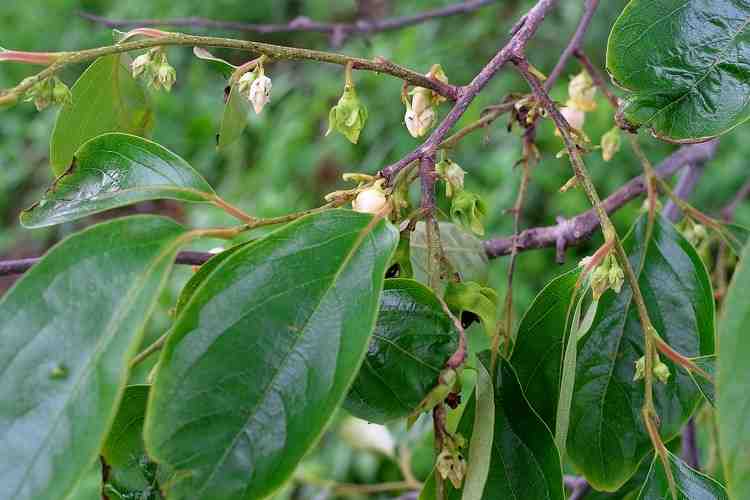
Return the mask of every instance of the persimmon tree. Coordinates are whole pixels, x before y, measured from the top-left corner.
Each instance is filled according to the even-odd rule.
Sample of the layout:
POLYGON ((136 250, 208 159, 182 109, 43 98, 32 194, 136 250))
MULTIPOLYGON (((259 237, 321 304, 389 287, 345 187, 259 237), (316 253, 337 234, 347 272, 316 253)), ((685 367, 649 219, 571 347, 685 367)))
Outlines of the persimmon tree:
MULTIPOLYGON (((43 66, 42 70, 0 93, 3 106, 30 100, 39 109, 60 106, 50 142, 51 186, 40 200, 20 214, 25 228, 48 227, 145 200, 170 199, 226 211, 238 225, 215 228, 189 228, 157 215, 128 216, 93 225, 59 242, 42 257, 0 263, 1 274, 26 273, 0 301, 0 499, 166 498, 171 499, 258 499, 275 495, 322 436, 338 407, 371 423, 433 421, 434 471, 422 485, 405 469, 402 483, 338 486, 339 494, 414 491, 423 499, 560 499, 569 498, 750 499, 750 434, 748 401, 750 342, 743 338, 749 314, 746 229, 703 213, 683 200, 689 175, 674 189, 664 180, 683 167, 710 161, 721 135, 746 121, 750 112, 749 5, 732 0, 630 1, 612 27, 606 54, 606 78, 581 49, 599 1, 586 0, 578 28, 548 75, 527 58, 525 48, 557 1, 540 0, 517 23, 506 41, 469 83, 453 82, 447 64, 412 70, 382 58, 365 59, 328 52, 235 39, 191 35, 144 26, 116 32, 113 45, 68 52, 0 51, 0 60, 43 66), (328 134, 341 134, 355 147, 368 118, 367 97, 357 91, 357 74, 366 70, 402 80, 402 130, 423 142, 395 163, 344 175, 351 188, 329 193, 317 208, 273 218, 254 217, 226 200, 180 155, 148 139, 153 120, 148 93, 170 90, 178 77, 167 56, 180 48, 192 49, 196 64, 209 64, 226 77, 225 103, 216 147, 224 148, 241 137, 250 112, 261 113, 273 94, 273 62, 291 60, 339 65, 342 75, 341 97, 328 113, 328 134), (483 240, 486 203, 467 189, 454 145, 505 116, 521 133, 523 174, 513 212, 515 231, 510 237, 483 240), (549 226, 519 230, 531 170, 546 160, 535 145, 536 128, 552 121, 573 174, 561 190, 582 190, 592 210, 549 226), (601 229, 604 242, 594 253, 548 283, 518 322, 511 308, 515 262, 519 252, 553 246, 561 263, 567 249, 601 229), (144 328, 175 263, 199 266, 175 303, 173 325, 158 341, 140 351, 144 328), (602 200, 585 165, 590 154, 615 162, 624 141, 642 162, 643 174, 602 200), (679 455, 690 457, 690 418, 707 406, 715 423, 720 475, 709 477, 679 455), (454 131, 457 122, 498 71, 516 71, 527 85, 487 108, 478 122, 454 131), (277 228, 212 255, 183 249, 197 239, 233 239, 262 226, 277 228), (486 259, 505 255, 510 258, 507 293, 503 300, 486 282, 486 259), (613 127, 595 145, 582 130, 586 115, 599 106, 610 107, 613 127), (642 129, 658 140, 685 144, 655 168, 641 149, 642 129), (609 215, 640 194, 646 195, 641 215, 632 227, 616 228, 609 215), (548 93, 573 59, 581 66, 569 82, 567 102, 555 102, 548 93), (150 356, 159 356, 148 385, 127 385, 130 370, 150 356), (216 47, 251 53, 245 64, 234 65, 211 54, 216 47), (90 63, 70 89, 57 75, 63 67, 90 63), (445 214, 436 207, 438 196, 451 207, 445 214), (473 341, 466 332, 472 322, 479 324, 473 341)), ((319 31, 337 40, 476 10, 492 2, 473 1, 414 16, 348 25, 301 20, 267 29, 319 31)))

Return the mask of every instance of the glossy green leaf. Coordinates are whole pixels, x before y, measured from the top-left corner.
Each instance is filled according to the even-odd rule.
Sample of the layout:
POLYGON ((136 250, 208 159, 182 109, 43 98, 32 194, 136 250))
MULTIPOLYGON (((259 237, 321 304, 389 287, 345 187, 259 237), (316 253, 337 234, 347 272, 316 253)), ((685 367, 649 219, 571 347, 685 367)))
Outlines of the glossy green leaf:
POLYGON ((750 301, 747 294, 750 289, 750 245, 746 245, 724 302, 723 315, 719 326, 720 352, 718 358, 717 390, 718 396, 717 404, 720 448, 728 489, 733 498, 744 498, 750 490, 750 427, 748 423, 750 403, 750 392, 747 387, 750 376, 750 345, 747 334, 750 323, 750 301))
POLYGON ((55 175, 60 175, 69 167, 78 148, 88 140, 107 132, 124 132, 139 135, 145 135, 152 126, 153 117, 143 90, 132 77, 128 67, 124 65, 119 54, 99 58, 87 68, 72 87, 72 102, 62 107, 58 116, 52 133, 50 147, 50 161, 55 175))
POLYGON ((142 435, 143 427, 150 385, 132 385, 125 388, 121 401, 120 407, 101 451, 102 457, 109 468, 108 482, 118 489, 135 490, 141 491, 150 487, 150 481, 144 476, 144 469, 149 466, 150 461, 146 454, 142 435))
POLYGON ((477 381, 473 398, 476 404, 471 439, 469 444, 468 465, 462 489, 462 500, 478 500, 482 498, 489 473, 491 461, 495 422, 495 411, 494 390, 491 377, 486 367, 481 363, 477 363, 477 381))
POLYGON ((242 133, 247 125, 250 106, 249 101, 239 93, 238 86, 239 85, 235 84, 230 87, 223 113, 219 132, 217 136, 217 146, 219 150, 222 150, 240 138, 242 133))
MULTIPOLYGON (((690 374, 694 382, 708 402, 713 406, 716 406, 715 383, 696 373, 690 373, 690 374)), ((711 376, 715 382, 716 379, 716 371, 717 355, 710 355, 694 358, 692 360, 693 362, 711 376)))
POLYGON ((157 199, 171 199, 189 202, 207 202, 215 197, 214 191, 204 178, 183 159, 160 145, 137 136, 120 133, 109 133, 98 136, 82 145, 76 152, 70 167, 50 187, 43 198, 21 214, 21 223, 27 227, 40 227, 62 223, 110 209, 143 201, 157 199))
MULTIPOLYGON (((630 288, 625 283, 619 295, 610 290, 601 297, 591 329, 579 342, 578 363, 567 445, 568 455, 574 465, 597 490, 616 491, 636 471, 638 465, 651 450, 652 446, 641 420, 644 390, 643 381, 634 382, 635 361, 643 355, 643 333, 630 288)), ((646 251, 645 264, 639 275, 639 283, 652 323, 663 339, 677 351, 689 357, 712 354, 714 349, 714 302, 709 276, 700 258, 694 249, 665 218, 655 220, 652 239, 646 250, 644 243, 647 221, 643 216, 623 243, 634 268, 639 269, 642 253, 646 251)), ((662 439, 668 441, 676 436, 702 399, 702 395, 687 373, 662 357, 672 372, 667 384, 655 382, 654 395, 662 439)))
POLYGON ((176 253, 185 236, 183 228, 170 219, 153 216, 132 216, 97 225, 75 234, 56 246, 17 283, 0 302, 0 417, 0 498, 48 500, 65 498, 97 457, 115 413, 128 376, 129 360, 139 346, 145 324, 169 273, 176 253))
POLYGON ((332 210, 302 218, 237 251, 220 263, 194 293, 177 320, 162 352, 148 407, 144 435, 149 456, 174 470, 176 477, 167 487, 170 499, 262 499, 281 486, 320 435, 347 392, 364 357, 375 324, 385 272, 397 243, 398 231, 386 221, 375 222, 370 215, 344 210, 332 210))
POLYGON ((377 323, 365 359, 344 403, 344 408, 357 417, 373 422, 380 423, 409 415, 437 383, 437 379, 447 360, 456 350, 458 343, 458 334, 433 292, 423 285, 412 279, 390 279, 385 282, 377 323))
POLYGON ((193 54, 199 59, 206 61, 212 67, 228 79, 237 67, 225 60, 215 56, 205 48, 201 47, 193 47, 193 54))
POLYGON ((73 491, 67 496, 66 500, 102 500, 102 466, 98 456, 79 481, 73 491))
POLYGON ((650 128, 656 136, 674 142, 697 142, 725 133, 750 118, 750 3, 733 0, 631 0, 613 26, 607 48, 607 69, 618 84, 631 92, 624 103, 624 118, 633 124, 650 128))
MULTIPOLYGON (((677 496, 676 500, 729 500, 726 490, 719 482, 691 468, 679 458, 670 452, 667 452, 672 474, 675 484, 677 496)), ((636 500, 674 500, 662 462, 655 456, 653 460, 645 483, 636 500)), ((739 499, 744 497, 735 497, 739 499)))
POLYGON ((534 408, 550 429, 555 429, 555 422, 562 375, 563 359, 567 336, 565 327, 568 322, 567 317, 576 282, 580 274, 579 269, 574 269, 554 279, 540 292, 524 315, 519 325, 511 361, 516 369, 523 390, 534 408))
MULTIPOLYGON (((494 380, 494 397, 495 409, 491 459, 486 483, 481 498, 485 500, 511 498, 521 498, 525 500, 563 500, 565 496, 560 459, 552 433, 527 401, 513 367, 506 360, 499 360, 494 380)), ((474 403, 470 401, 458 427, 458 432, 472 443, 475 416, 474 403)), ((461 499, 462 492, 453 489, 449 482, 445 484, 449 500, 461 499)), ((472 456, 471 444, 465 454, 472 456)), ((490 364, 484 360, 485 367, 490 364)))
MULTIPOLYGON (((452 266, 461 276, 462 281, 474 281, 481 284, 486 284, 489 277, 489 262, 482 241, 472 234, 452 223, 443 222, 439 223, 441 241, 446 257, 452 266)), ((411 261, 415 279, 423 283, 427 284, 429 280, 427 272, 427 256, 426 233, 424 223, 420 222, 416 226, 415 230, 411 236, 411 261)))

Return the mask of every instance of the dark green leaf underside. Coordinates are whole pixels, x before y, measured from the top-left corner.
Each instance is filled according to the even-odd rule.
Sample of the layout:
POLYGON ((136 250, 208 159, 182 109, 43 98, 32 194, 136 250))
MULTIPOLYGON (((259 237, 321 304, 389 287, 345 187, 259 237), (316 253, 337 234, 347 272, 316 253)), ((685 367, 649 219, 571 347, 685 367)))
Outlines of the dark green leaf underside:
MULTIPOLYGON (((667 452, 671 470, 675 483, 675 488, 677 495, 677 500, 729 500, 726 490, 715 480, 691 468, 671 452, 667 452)), ((654 457, 645 483, 636 500, 672 500, 673 498, 663 464, 658 457, 654 457)))

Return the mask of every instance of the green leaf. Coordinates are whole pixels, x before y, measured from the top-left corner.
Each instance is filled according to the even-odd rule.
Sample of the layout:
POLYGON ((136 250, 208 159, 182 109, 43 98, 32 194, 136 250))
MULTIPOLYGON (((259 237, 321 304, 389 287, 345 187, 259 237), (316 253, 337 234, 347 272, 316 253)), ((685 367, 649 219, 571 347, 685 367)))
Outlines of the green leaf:
POLYGON ((625 119, 635 125, 649 127, 657 137, 673 142, 698 142, 724 133, 750 118, 750 29, 750 4, 733 0, 631 0, 613 26, 607 46, 607 68, 615 82, 631 92, 624 104, 625 119))
MULTIPOLYGON (((439 222, 441 242, 447 259, 454 269, 461 275, 462 281, 474 281, 481 284, 487 284, 489 277, 489 262, 482 241, 472 234, 452 223, 439 222)), ((429 277, 427 273, 427 251, 425 226, 423 222, 418 222, 411 238, 411 247, 410 254, 415 279, 426 285, 429 281, 429 277)))
POLYGON ((149 456, 174 470, 177 478, 168 485, 169 499, 253 499, 266 497, 282 485, 305 454, 318 439, 347 392, 364 357, 375 324, 385 272, 397 243, 398 231, 386 221, 375 222, 371 215, 344 210, 331 210, 302 218, 235 252, 218 265, 194 293, 177 320, 162 351, 147 413, 144 435, 149 456))
POLYGON ((75 234, 58 244, 15 285, 0 302, 0 425, 0 498, 53 500, 65 498, 85 473, 98 455, 128 377, 129 360, 140 344, 147 319, 166 280, 176 253, 186 234, 181 226, 167 218, 152 216, 132 216, 97 225, 75 234))
POLYGON ((437 379, 447 360, 456 350, 458 343, 458 334, 433 292, 422 284, 410 279, 390 279, 385 281, 377 322, 365 359, 344 403, 344 408, 357 417, 373 422, 381 423, 407 416, 414 410, 437 383, 437 379))
POLYGON ((84 474, 72 492, 67 496, 66 500, 102 500, 102 466, 98 456, 84 474))
POLYGON ((750 302, 747 297, 750 284, 750 245, 746 245, 725 299, 723 315, 719 327, 720 348, 717 379, 718 398, 717 402, 720 450, 724 467, 728 490, 733 497, 740 498, 750 490, 750 428, 747 424, 750 395, 748 391, 748 380, 750 380, 750 343, 747 336, 748 326, 750 322, 750 302))
POLYGON ((98 136, 82 145, 76 152, 70 167, 50 187, 43 198, 21 214, 21 223, 26 227, 40 227, 63 223, 106 210, 143 201, 157 199, 171 199, 189 202, 208 202, 217 196, 205 179, 180 157, 156 143, 136 136, 120 133, 109 133, 98 136))
POLYGON ((494 391, 491 377, 488 371, 482 363, 477 363, 477 382, 473 398, 476 404, 471 438, 469 446, 468 464, 462 492, 462 500, 478 500, 482 498, 489 473, 491 461, 495 422, 495 410, 494 391))
MULTIPOLYGON (((508 361, 500 359, 494 381, 494 430, 489 472, 481 499, 520 498, 527 500, 561 500, 565 498, 560 458, 552 433, 529 404, 524 395, 515 371, 508 361)), ((475 418, 474 402, 470 401, 458 427, 458 433, 470 440, 467 456, 472 456, 473 434, 475 418)), ((461 492, 453 489, 450 483, 446 483, 447 499, 452 500, 461 498, 461 492)), ((490 364, 483 359, 485 366, 490 364)))
POLYGON ((100 454, 109 468, 108 483, 118 489, 142 491, 152 487, 153 479, 148 473, 144 474, 148 468, 156 469, 156 465, 152 463, 146 454, 142 435, 143 427, 149 392, 150 385, 132 385, 125 388, 119 409, 100 454))
POLYGON ((70 165, 77 149, 88 140, 107 132, 125 132, 144 136, 152 126, 153 117, 143 90, 132 77, 128 67, 121 62, 121 56, 116 54, 99 58, 87 68, 72 87, 72 102, 61 109, 52 132, 50 148, 50 161, 55 175, 61 175, 70 165))
POLYGON ((511 361, 516 369, 523 390, 536 411, 550 429, 555 429, 555 424, 562 373, 564 351, 567 340, 566 326, 569 322, 567 315, 580 270, 576 268, 554 279, 538 294, 520 322, 511 361))
POLYGON ((247 124, 250 104, 248 100, 238 92, 238 84, 235 83, 230 87, 223 113, 219 132, 217 136, 217 146, 219 150, 222 150, 239 139, 247 124))
MULTIPOLYGON (((729 500, 726 490, 719 482, 691 468, 671 452, 667 451, 671 470, 675 483, 677 495, 676 500, 729 500)), ((661 461, 656 455, 651 464, 646 481, 636 500, 670 500, 674 498, 670 489, 668 479, 661 461)))
POLYGON ((210 66, 227 78, 229 78, 237 67, 227 61, 217 57, 212 54, 206 49, 202 47, 194 47, 193 52, 194 56, 200 59, 208 62, 210 66))
MULTIPOLYGON (((716 406, 715 384, 710 380, 708 380, 699 374, 690 372, 690 376, 708 402, 713 406, 716 406)), ((692 359, 693 362, 711 376, 715 381, 716 377, 716 371, 717 355, 709 355, 695 358, 692 359)))
MULTIPOLYGON (((643 381, 634 382, 635 361, 643 355, 643 333, 630 288, 625 284, 619 294, 609 291, 602 296, 590 331, 579 342, 577 370, 567 445, 568 456, 573 464, 597 490, 615 491, 631 477, 652 446, 641 420, 644 390, 643 381)), ((639 285, 644 297, 651 321, 662 338, 675 350, 688 357, 712 354, 714 349, 714 302, 709 275, 695 250, 667 220, 660 218, 655 221, 652 238, 647 250, 643 269, 639 272, 639 285)), ((662 356, 671 373, 668 383, 654 383, 654 395, 662 439, 667 442, 676 436, 702 399, 700 392, 687 373, 662 356)), ((646 217, 642 217, 623 243, 633 266, 639 270, 647 224, 646 217)))

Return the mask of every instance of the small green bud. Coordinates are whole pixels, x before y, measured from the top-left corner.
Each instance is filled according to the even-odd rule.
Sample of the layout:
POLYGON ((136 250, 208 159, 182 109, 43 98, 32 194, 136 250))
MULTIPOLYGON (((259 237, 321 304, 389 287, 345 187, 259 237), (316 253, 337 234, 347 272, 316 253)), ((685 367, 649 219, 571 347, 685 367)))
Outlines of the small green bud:
POLYGON ((484 235, 484 230, 481 219, 486 213, 486 206, 482 199, 478 195, 465 190, 461 190, 452 197, 452 203, 450 211, 450 215, 454 222, 470 229, 477 235, 484 235))
POLYGON ((604 259, 601 264, 594 269, 591 280, 592 295, 594 300, 598 300, 608 289, 612 289, 616 293, 620 293, 624 280, 624 273, 613 255, 609 254, 604 259))
POLYGON ((162 64, 158 69, 157 74, 158 84, 168 92, 171 91, 171 87, 172 87, 176 80, 176 71, 171 65, 167 64, 162 64))
POLYGON ((387 198, 382 186, 382 182, 380 182, 358 193, 357 197, 352 201, 352 207, 354 211, 365 213, 376 214, 383 210, 387 202, 387 198))
POLYGON ((456 193, 463 190, 464 183, 465 171, 456 163, 448 159, 445 159, 436 164, 435 169, 438 174, 446 180, 446 196, 450 198, 456 193))
POLYGON ((51 370, 49 376, 52 379, 63 379, 67 378, 69 371, 67 367, 61 363, 57 363, 51 370))
POLYGON ((603 135, 601 139, 602 157, 605 162, 609 162, 620 149, 621 147, 621 136, 619 128, 615 126, 603 135))
POLYGON ((150 68, 152 60, 152 50, 136 57, 131 64, 131 70, 133 78, 138 79, 141 75, 145 75, 150 68))
POLYGON ((659 359, 653 369, 653 373, 656 377, 661 383, 666 384, 671 374, 668 366, 659 359))
POLYGON ((335 106, 331 108, 329 115, 329 127, 325 135, 329 135, 332 130, 336 130, 342 134, 353 144, 357 143, 361 132, 365 125, 368 115, 367 109, 358 98, 353 83, 346 83, 343 93, 338 102, 335 106))
POLYGON ((148 86, 157 90, 162 88, 169 92, 176 81, 176 71, 168 62, 166 53, 162 48, 158 47, 149 50, 149 51, 136 57, 131 64, 131 70, 133 78, 141 78, 146 81, 148 86))
POLYGON ((53 84, 53 94, 52 101, 56 104, 64 105, 68 104, 72 102, 72 94, 70 90, 66 84, 62 82, 59 78, 55 77, 53 84))

